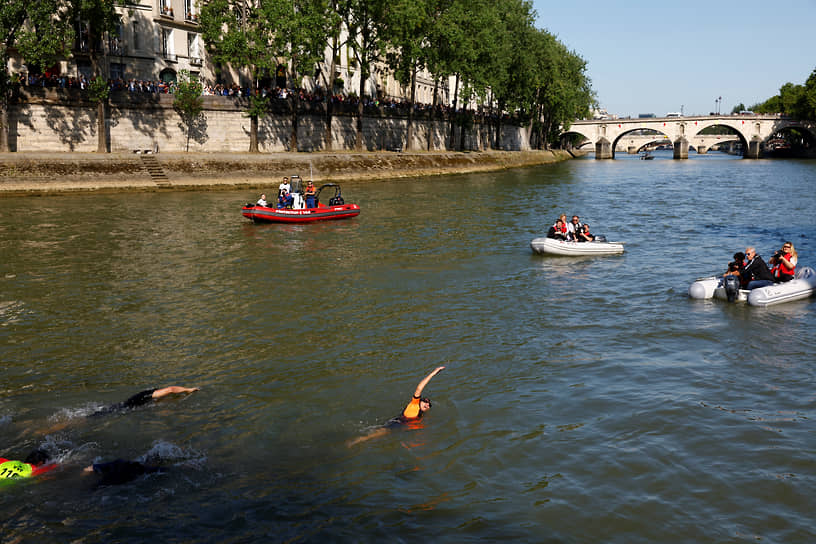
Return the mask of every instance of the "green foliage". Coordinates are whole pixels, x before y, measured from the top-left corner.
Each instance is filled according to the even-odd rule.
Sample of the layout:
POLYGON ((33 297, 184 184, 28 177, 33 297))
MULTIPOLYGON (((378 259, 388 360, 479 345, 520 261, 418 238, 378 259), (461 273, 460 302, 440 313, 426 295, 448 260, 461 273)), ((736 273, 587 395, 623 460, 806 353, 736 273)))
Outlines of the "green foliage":
POLYGON ((253 94, 250 98, 250 105, 244 113, 249 117, 253 117, 260 118, 266 115, 269 111, 269 99, 258 94, 253 94))
POLYGON ((98 104, 101 102, 105 102, 108 100, 110 92, 110 86, 106 79, 96 75, 89 83, 88 89, 90 98, 92 102, 98 104))
POLYGON ((187 70, 179 70, 176 86, 174 92, 174 99, 173 106, 175 111, 179 114, 186 129, 187 137, 187 141, 186 150, 189 151, 189 142, 192 130, 198 120, 201 118, 203 110, 202 85, 197 79, 193 79, 187 70))
MULTIPOLYGON (((788 82, 781 86, 779 94, 774 96, 759 104, 752 106, 752 110, 758 113, 778 113, 802 120, 816 121, 816 70, 815 68, 803 86, 788 82)), ((741 103, 733 109, 731 113, 737 113, 745 109, 741 103)))

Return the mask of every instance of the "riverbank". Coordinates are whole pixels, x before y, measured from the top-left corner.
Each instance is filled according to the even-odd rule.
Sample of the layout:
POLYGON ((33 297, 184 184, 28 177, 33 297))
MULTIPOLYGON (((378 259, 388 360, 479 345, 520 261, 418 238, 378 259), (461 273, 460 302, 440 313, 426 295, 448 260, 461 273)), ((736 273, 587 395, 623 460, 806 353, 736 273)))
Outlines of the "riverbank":
POLYGON ((298 174, 320 183, 354 180, 371 180, 490 171, 535 166, 563 161, 572 158, 565 150, 546 151, 431 152, 295 153, 169 153, 147 154, 123 153, 98 154, 90 153, 0 153, 0 196, 41 195, 60 193, 143 191, 226 190, 246 188, 264 188, 286 175, 298 174))

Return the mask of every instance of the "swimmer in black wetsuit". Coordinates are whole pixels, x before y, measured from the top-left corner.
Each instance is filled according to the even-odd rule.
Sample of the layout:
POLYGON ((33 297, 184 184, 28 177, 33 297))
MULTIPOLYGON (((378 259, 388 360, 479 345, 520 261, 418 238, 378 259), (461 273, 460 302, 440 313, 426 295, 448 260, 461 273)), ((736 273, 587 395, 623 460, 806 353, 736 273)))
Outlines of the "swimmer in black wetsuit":
POLYGON ((113 461, 105 463, 96 463, 85 468, 84 472, 88 473, 92 472, 102 477, 96 485, 118 485, 126 483, 146 474, 166 472, 166 468, 158 466, 151 466, 135 461, 130 461, 121 459, 117 459, 113 461))
MULTIPOLYGON (((151 389, 140 392, 132 396, 126 400, 100 409, 88 415, 87 417, 95 417, 109 414, 117 412, 124 412, 149 403, 171 394, 191 393, 199 390, 198 387, 190 388, 179 386, 169 386, 163 388, 151 389)), ((42 434, 47 434, 61 430, 73 424, 76 420, 69 420, 53 425, 46 429, 38 431, 42 434)))
POLYGON ((442 371, 446 367, 440 366, 435 369, 418 384, 411 400, 400 415, 390 420, 384 425, 375 429, 368 434, 357 438, 348 442, 346 446, 351 447, 361 442, 386 434, 391 428, 409 423, 418 421, 431 406, 430 399, 421 397, 421 394, 424 388, 435 375, 442 371))
POLYGON ((163 388, 151 389, 140 392, 136 394, 124 401, 104 408, 90 415, 92 416, 129 410, 149 403, 160 398, 170 394, 191 393, 199 390, 199 388, 189 388, 178 386, 169 386, 163 388))

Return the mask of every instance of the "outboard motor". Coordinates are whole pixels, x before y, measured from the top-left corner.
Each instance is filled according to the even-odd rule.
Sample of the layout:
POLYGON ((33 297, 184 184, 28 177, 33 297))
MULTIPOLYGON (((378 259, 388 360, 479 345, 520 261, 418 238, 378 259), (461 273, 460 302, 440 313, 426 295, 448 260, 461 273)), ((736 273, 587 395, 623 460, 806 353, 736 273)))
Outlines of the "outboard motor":
POLYGON ((739 292, 740 286, 740 282, 738 276, 729 275, 724 278, 724 286, 728 302, 733 302, 737 299, 739 292))

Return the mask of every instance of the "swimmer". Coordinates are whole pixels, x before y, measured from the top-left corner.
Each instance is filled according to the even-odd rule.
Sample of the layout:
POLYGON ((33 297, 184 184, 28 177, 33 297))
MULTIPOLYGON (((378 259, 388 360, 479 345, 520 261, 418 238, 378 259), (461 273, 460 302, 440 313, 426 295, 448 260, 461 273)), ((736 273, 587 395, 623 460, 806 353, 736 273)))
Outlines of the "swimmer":
POLYGON ((390 420, 384 425, 365 435, 348 442, 346 446, 351 447, 361 442, 385 435, 391 428, 415 421, 421 419, 424 413, 431 408, 431 402, 429 398, 421 396, 423 390, 433 377, 443 370, 445 366, 440 366, 435 369, 418 384, 411 400, 400 415, 390 420))
POLYGON ((178 386, 168 386, 168 387, 145 390, 136 394, 124 401, 101 409, 91 415, 99 415, 119 411, 123 411, 142 406, 171 394, 176 394, 191 393, 199 390, 199 388, 190 388, 178 386))
POLYGON ((102 477, 96 485, 120 485, 131 481, 144 474, 159 473, 166 472, 165 467, 146 465, 136 461, 130 461, 121 459, 117 459, 113 461, 105 463, 95 463, 83 469, 85 473, 94 473, 102 477))
POLYGON ((43 450, 38 449, 33 451, 26 457, 24 461, 11 460, 0 457, 0 480, 7 479, 15 479, 33 477, 56 468, 57 463, 47 463, 50 459, 50 455, 43 450))
MULTIPOLYGON (((134 395, 122 402, 105 407, 95 411, 86 417, 93 417, 110 414, 116 412, 123 412, 137 407, 142 406, 168 395, 174 394, 191 393, 199 390, 199 387, 190 388, 179 386, 168 386, 168 387, 145 390, 134 395)), ((62 430, 72 424, 72 421, 65 421, 51 426, 44 430, 38 431, 42 434, 48 434, 62 430)))

